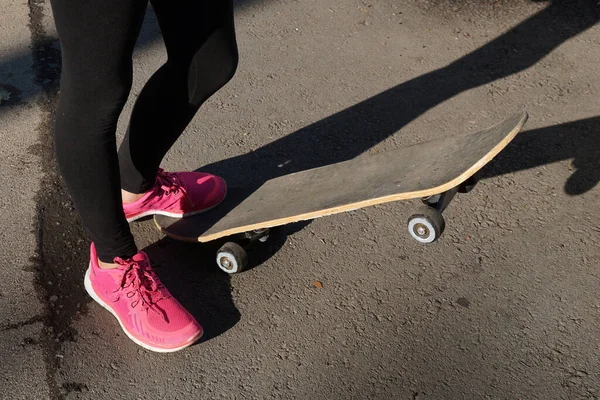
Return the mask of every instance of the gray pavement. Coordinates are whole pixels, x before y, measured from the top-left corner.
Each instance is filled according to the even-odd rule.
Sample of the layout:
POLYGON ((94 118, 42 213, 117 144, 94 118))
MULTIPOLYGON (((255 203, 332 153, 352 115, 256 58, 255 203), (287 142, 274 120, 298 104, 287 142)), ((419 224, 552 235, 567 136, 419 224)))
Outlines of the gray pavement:
MULTIPOLYGON (((600 395, 599 245, 600 93, 600 11, 594 1, 407 1, 237 1, 236 12, 241 65, 233 81, 208 101, 164 161, 166 169, 203 169, 223 175, 232 187, 261 182, 272 177, 435 138, 483 128, 525 108, 531 116, 523 133, 486 170, 475 192, 459 197, 446 212, 447 229, 440 243, 424 247, 409 240, 404 224, 415 202, 389 204, 282 228, 269 244, 253 254, 255 268, 230 278, 214 266, 215 245, 188 245, 163 238, 148 220, 134 225, 135 237, 157 263, 161 279, 206 327, 206 339, 190 349, 166 356, 147 352, 128 340, 111 316, 86 296, 81 282, 87 263, 88 241, 55 167, 51 130, 60 70, 58 45, 47 0, 0 3, 0 184, 0 223, 0 397, 10 399, 263 399, 267 398, 362 399, 597 399, 600 395)), ((135 54, 134 90, 120 123, 120 139, 137 92, 166 58, 155 19, 150 9, 135 54)))
POLYGON ((41 167, 35 153, 35 147, 39 140, 39 129, 45 116, 38 102, 39 89, 35 83, 35 74, 32 68, 33 58, 30 50, 31 40, 28 27, 29 9, 23 4, 3 1, 0 5, 0 28, 2 39, 0 47, 0 130, 2 137, 0 148, 0 184, 3 189, 0 195, 0 226, 0 312, 0 391, 2 397, 13 399, 44 398, 48 396, 44 350, 40 345, 45 311, 44 298, 36 292, 37 275, 36 270, 39 258, 38 229, 39 223, 35 198, 40 187, 41 167))

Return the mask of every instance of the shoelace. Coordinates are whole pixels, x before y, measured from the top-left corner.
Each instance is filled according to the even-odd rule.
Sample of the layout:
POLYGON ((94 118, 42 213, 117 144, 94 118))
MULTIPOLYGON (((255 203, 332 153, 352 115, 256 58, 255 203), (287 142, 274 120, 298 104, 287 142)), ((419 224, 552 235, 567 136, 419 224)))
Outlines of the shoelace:
POLYGON ((176 194, 180 192, 180 191, 187 195, 185 188, 182 184, 178 178, 176 174, 166 172, 162 169, 158 169, 157 176, 157 180, 161 191, 166 195, 176 194))
POLYGON ((121 281, 120 286, 115 292, 122 290, 131 302, 131 306, 134 308, 141 304, 143 311, 150 309, 157 313, 165 322, 167 318, 163 310, 158 307, 156 303, 161 300, 167 298, 162 291, 164 287, 155 273, 146 262, 139 262, 115 258, 117 264, 126 268, 121 281))

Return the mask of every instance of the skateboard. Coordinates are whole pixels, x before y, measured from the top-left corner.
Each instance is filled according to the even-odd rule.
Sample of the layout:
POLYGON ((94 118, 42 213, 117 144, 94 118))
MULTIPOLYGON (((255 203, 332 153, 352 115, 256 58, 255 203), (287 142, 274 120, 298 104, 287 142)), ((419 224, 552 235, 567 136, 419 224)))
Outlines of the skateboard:
POLYGON ((420 243, 431 243, 437 240, 444 230, 445 222, 442 213, 458 192, 469 192, 477 182, 476 173, 508 145, 522 128, 528 118, 527 113, 522 111, 491 127, 478 132, 441 138, 386 152, 362 155, 351 160, 281 176, 267 181, 258 188, 246 189, 231 189, 223 203, 214 209, 205 213, 180 219, 155 214, 154 222, 164 234, 174 239, 192 242, 207 242, 226 237, 233 238, 218 250, 216 260, 219 267, 229 274, 240 272, 247 266, 247 249, 258 242, 266 242, 270 228, 399 200, 421 199, 423 204, 408 219, 407 226, 409 234, 420 243))

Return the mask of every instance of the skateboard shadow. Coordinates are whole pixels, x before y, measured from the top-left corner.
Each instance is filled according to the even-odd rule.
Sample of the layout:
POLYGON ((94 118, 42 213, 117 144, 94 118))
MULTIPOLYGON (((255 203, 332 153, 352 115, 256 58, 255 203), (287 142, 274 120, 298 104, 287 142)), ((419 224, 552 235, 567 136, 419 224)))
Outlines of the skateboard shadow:
MULTIPOLYGON (((183 242, 165 237, 144 249, 152 260, 157 274, 174 297, 180 301, 205 329, 204 336, 197 344, 203 343, 224 333, 235 326, 240 320, 241 316, 232 299, 231 277, 217 267, 215 257, 216 252, 226 239, 201 244, 183 242)), ((284 245, 286 236, 279 233, 276 227, 272 233, 272 239, 249 250, 249 261, 248 270, 264 263, 284 245)))
POLYGON ((234 304, 231 294, 230 278, 216 267, 212 251, 207 251, 207 247, 216 249, 215 244, 210 244, 203 248, 189 243, 178 242, 165 238, 151 245, 144 249, 152 260, 157 274, 171 293, 196 319, 203 327, 205 331, 202 340, 197 343, 205 342, 227 331, 236 325, 241 316, 234 304))

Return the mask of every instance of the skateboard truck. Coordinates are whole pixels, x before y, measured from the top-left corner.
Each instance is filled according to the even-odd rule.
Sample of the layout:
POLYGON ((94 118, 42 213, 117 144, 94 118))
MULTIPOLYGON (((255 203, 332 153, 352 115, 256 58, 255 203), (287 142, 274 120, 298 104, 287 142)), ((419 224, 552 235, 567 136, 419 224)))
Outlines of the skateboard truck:
POLYGON ((422 198, 423 206, 415 213, 408 218, 408 230, 410 234, 416 241, 426 244, 435 242, 441 235, 445 228, 445 221, 442 213, 454 198, 457 193, 467 193, 471 191, 477 183, 477 178, 474 175, 459 185, 445 192, 427 197, 422 198))
POLYGON ((266 228, 243 233, 239 235, 239 236, 246 241, 245 247, 235 242, 227 242, 218 250, 216 259, 218 267, 228 274, 233 274, 241 272, 247 267, 248 261, 247 251, 254 243, 259 242, 263 243, 267 241, 269 237, 269 229, 266 228))

